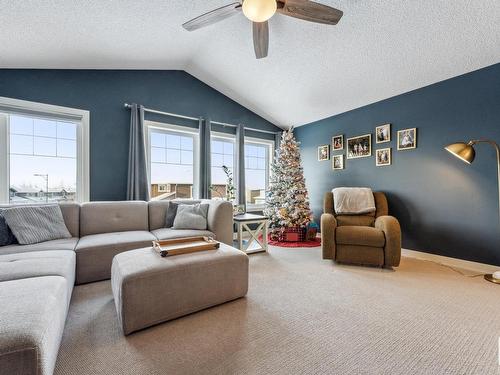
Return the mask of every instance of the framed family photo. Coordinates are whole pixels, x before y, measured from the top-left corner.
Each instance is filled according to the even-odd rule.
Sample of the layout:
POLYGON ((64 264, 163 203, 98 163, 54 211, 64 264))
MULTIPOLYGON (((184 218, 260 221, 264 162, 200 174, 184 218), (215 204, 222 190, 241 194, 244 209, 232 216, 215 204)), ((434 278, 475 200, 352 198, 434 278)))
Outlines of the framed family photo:
POLYGON ((376 152, 376 166, 387 166, 391 165, 391 148, 385 148, 383 149, 377 149, 376 152))
POLYGON ((398 150, 402 150, 415 149, 417 144, 417 129, 415 128, 408 128, 410 129, 405 129, 397 131, 397 148, 398 150))
POLYGON ((342 135, 337 135, 333 137, 332 138, 332 149, 335 151, 344 149, 344 136, 342 135))
POLYGON ((376 137, 376 144, 381 143, 390 142, 391 140, 391 124, 385 124, 376 127, 375 135, 376 137))
POLYGON ((364 135, 350 138, 347 139, 347 159, 353 159, 358 158, 367 157, 371 156, 371 134, 364 135))
POLYGON ((344 155, 342 154, 340 155, 333 155, 332 158, 332 169, 335 170, 340 170, 344 169, 344 155))
POLYGON ((322 145, 318 147, 318 161, 323 161, 330 160, 330 146, 328 145, 322 145))

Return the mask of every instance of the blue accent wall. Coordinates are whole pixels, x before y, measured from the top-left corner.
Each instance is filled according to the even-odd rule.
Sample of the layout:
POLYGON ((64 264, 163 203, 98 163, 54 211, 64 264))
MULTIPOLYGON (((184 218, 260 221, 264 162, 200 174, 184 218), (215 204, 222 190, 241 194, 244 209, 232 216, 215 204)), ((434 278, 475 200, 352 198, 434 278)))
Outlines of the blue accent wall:
MULTIPOLYGON (((500 144, 500 63, 492 66, 306 125, 296 129, 296 135, 301 144, 302 158, 312 206, 317 221, 321 213, 323 194, 337 186, 366 186, 378 191, 384 191, 388 197, 390 213, 399 219, 403 232, 403 247, 436 254, 496 265, 500 265, 500 231, 496 165, 496 154, 491 146, 483 144, 476 146, 476 159, 472 165, 467 165, 444 150, 444 146, 455 141, 483 138, 493 139, 500 144), (317 162, 317 146, 331 142, 331 137, 342 133, 346 138, 372 132, 372 157, 345 160, 345 170, 333 172, 330 161, 317 162), (396 130, 418 127, 418 141, 416 150, 397 151, 396 130), (376 144, 373 134, 376 126, 386 123, 392 123, 391 143, 376 144), (392 147, 392 166, 375 167, 375 148, 392 147)), ((335 150, 332 154, 343 153, 335 150)))
MULTIPOLYGON (((147 108, 195 117, 201 116, 216 121, 235 124, 242 124, 263 130, 278 131, 277 127, 184 71, 79 70, 26 70, 0 69, 0 96, 89 110, 90 114, 90 190, 91 200, 125 200, 127 174, 130 112, 123 107, 125 102, 142 104, 147 108)), ((181 120, 176 121, 181 124, 181 120)))

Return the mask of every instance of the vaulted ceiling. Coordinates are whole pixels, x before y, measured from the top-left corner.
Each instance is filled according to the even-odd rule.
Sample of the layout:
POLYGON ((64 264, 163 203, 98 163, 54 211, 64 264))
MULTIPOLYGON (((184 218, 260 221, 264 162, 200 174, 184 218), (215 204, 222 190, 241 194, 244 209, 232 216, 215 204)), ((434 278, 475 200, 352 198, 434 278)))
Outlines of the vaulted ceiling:
POLYGON ((500 62, 500 0, 320 0, 325 4, 343 10, 345 14, 337 26, 327 26, 276 15, 270 21, 270 40, 269 57, 256 61, 253 50, 250 22, 241 14, 200 30, 188 33, 180 25, 187 20, 215 8, 228 4, 234 0, 85 0, 62 0, 44 1, 2 0, 0 22, 0 67, 9 68, 164 69, 183 69, 265 118, 280 126, 297 126, 358 107, 493 64, 500 62))

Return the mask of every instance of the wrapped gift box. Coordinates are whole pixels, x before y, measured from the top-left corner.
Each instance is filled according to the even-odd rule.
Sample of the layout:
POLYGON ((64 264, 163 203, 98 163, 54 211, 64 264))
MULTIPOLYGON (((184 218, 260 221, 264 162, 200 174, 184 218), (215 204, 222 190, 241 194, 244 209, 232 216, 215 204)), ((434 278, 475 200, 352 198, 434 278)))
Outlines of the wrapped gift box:
POLYGON ((281 232, 280 239, 279 238, 280 241, 291 242, 301 242, 305 241, 306 232, 306 228, 304 227, 299 226, 296 226, 292 227, 288 227, 284 228, 281 232))

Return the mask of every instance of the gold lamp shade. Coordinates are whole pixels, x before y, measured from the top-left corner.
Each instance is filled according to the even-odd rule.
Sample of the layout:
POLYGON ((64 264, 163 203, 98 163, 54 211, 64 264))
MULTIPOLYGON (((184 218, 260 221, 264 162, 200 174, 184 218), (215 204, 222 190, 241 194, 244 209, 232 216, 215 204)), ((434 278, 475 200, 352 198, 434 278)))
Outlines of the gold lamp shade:
POLYGON ((473 147, 470 143, 459 142, 453 143, 445 147, 446 150, 458 158, 467 163, 470 164, 472 163, 475 157, 475 151, 473 147))

